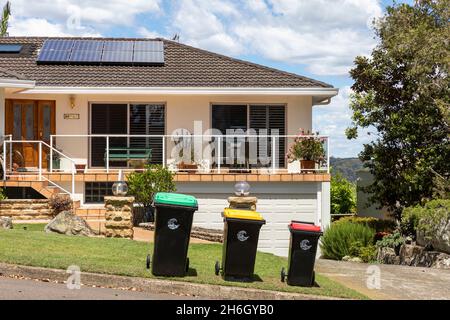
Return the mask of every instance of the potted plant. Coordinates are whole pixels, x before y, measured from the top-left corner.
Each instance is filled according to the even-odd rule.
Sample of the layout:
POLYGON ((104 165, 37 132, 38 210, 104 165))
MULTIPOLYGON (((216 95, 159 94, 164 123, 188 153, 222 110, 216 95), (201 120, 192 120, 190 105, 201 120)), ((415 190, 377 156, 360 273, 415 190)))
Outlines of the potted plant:
POLYGON ((316 163, 319 163, 324 160, 325 156, 325 152, 324 147, 325 138, 319 137, 319 133, 311 133, 300 128, 300 133, 294 140, 293 144, 291 145, 287 154, 288 163, 291 163, 295 161, 299 161, 302 170, 314 170, 316 163))
POLYGON ((180 172, 188 172, 186 173, 192 172, 196 172, 198 169, 198 165, 195 161, 195 156, 193 148, 191 148, 190 162, 188 163, 184 162, 184 147, 180 152, 180 158, 182 159, 181 162, 178 163, 178 168, 180 172))
POLYGON ((145 211, 144 218, 144 222, 148 222, 153 221, 153 207, 151 206, 154 194, 158 192, 171 192, 175 191, 175 184, 173 180, 174 174, 160 165, 147 165, 144 172, 133 172, 129 174, 127 178, 128 190, 128 194, 134 196, 137 203, 143 206, 145 211))

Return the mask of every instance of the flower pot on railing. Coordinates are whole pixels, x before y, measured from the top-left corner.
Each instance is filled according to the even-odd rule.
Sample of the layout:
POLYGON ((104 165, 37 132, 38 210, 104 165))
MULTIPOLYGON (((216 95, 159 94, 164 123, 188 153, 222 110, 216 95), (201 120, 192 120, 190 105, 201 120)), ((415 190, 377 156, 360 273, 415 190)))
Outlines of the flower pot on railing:
POLYGON ((314 170, 315 168, 316 161, 312 160, 302 160, 300 161, 301 169, 304 170, 314 170))
POLYGON ((182 162, 181 161, 178 165, 179 172, 183 172, 192 173, 197 172, 198 169, 198 165, 194 163, 189 163, 189 164, 182 162))

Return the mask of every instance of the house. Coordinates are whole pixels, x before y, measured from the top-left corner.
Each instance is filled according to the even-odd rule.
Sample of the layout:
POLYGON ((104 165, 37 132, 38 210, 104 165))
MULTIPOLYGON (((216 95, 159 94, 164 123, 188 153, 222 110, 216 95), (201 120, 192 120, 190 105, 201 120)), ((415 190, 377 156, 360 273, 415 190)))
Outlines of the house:
POLYGON ((330 202, 329 148, 328 137, 323 137, 326 154, 322 161, 306 171, 287 163, 285 155, 301 128, 310 130, 312 125, 312 110, 314 106, 328 103, 339 91, 331 85, 302 76, 235 59, 164 39, 52 38, 28 37, 7 37, 0 40, 0 134, 3 138, 3 166, 6 174, 1 185, 20 196, 49 198, 54 192, 70 194, 76 204, 76 213, 90 220, 104 220, 103 197, 111 192, 111 184, 117 180, 118 170, 141 170, 143 161, 162 164, 175 171, 178 191, 195 195, 199 200, 199 210, 195 215, 194 224, 201 227, 222 228, 221 212, 228 204, 226 198, 234 193, 234 183, 244 180, 250 182, 252 195, 258 196, 258 209, 268 222, 261 232, 260 250, 286 255, 289 235, 286 224, 292 219, 315 222, 325 227, 330 223, 330 202))

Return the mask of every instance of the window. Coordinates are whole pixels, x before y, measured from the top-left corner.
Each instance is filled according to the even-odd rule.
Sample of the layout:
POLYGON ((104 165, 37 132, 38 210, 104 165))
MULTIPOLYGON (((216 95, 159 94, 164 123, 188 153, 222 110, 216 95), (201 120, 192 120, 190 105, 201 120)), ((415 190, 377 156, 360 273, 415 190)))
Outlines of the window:
POLYGON ((20 53, 22 49, 23 46, 18 44, 0 44, 0 53, 20 53))
POLYGON ((85 185, 85 203, 103 203, 104 201, 104 197, 107 196, 112 196, 112 186, 114 182, 86 182, 85 185))

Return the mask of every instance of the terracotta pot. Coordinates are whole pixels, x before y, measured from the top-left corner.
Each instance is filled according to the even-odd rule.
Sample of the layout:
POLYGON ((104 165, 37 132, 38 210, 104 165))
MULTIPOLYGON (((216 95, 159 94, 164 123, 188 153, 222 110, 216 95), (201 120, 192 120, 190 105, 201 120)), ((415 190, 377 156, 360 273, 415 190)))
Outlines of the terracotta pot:
POLYGON ((312 160, 300 160, 301 165, 301 169, 304 170, 314 170, 316 162, 312 160))
POLYGON ((196 164, 187 164, 183 162, 182 162, 178 164, 178 167, 179 171, 184 172, 192 173, 197 171, 198 169, 198 165, 196 164))

